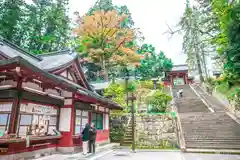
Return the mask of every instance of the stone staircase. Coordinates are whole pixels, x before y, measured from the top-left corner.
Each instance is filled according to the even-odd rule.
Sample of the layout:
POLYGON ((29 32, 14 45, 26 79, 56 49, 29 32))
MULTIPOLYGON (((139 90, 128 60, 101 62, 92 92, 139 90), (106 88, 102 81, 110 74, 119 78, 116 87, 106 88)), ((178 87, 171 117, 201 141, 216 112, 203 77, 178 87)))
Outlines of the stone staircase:
MULTIPOLYGON (((121 142, 120 145, 123 146, 130 146, 132 143, 132 119, 130 119, 127 125, 127 126, 124 137, 121 142)), ((135 124, 136 127, 136 120, 134 124, 135 124)))
POLYGON ((237 123, 226 114, 224 113, 196 113, 193 115, 180 115, 181 122, 186 148, 211 149, 240 149, 240 125, 237 123))
POLYGON ((173 94, 175 98, 175 103, 177 104, 177 108, 179 113, 199 112, 209 112, 208 108, 205 105, 202 101, 191 89, 188 85, 178 85, 180 86, 175 86, 173 90, 173 94), (176 97, 176 92, 181 89, 183 90, 183 97, 179 98, 176 97))
POLYGON ((179 89, 183 89, 183 98, 175 98, 175 101, 178 111, 183 138, 185 143, 185 147, 186 151, 197 150, 197 151, 206 150, 210 151, 213 150, 222 150, 220 151, 229 150, 240 151, 240 125, 230 117, 224 112, 210 112, 201 100, 192 90, 188 85, 183 86, 178 86, 174 88, 174 92, 179 89))

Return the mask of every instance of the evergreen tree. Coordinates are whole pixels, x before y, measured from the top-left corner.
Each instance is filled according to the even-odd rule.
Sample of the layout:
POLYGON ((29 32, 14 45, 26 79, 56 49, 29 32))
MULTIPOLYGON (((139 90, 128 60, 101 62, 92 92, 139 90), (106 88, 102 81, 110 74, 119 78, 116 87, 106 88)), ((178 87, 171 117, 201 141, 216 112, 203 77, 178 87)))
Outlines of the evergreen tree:
POLYGON ((0 15, 0 35, 4 38, 10 41, 16 42, 16 39, 13 38, 17 35, 17 30, 18 24, 21 19, 22 14, 23 16, 22 9, 25 4, 24 0, 4 0, 0 5, 1 12, 0 15))
POLYGON ((66 47, 68 38, 69 38, 70 32, 70 25, 69 27, 70 20, 68 16, 66 14, 66 7, 64 7, 68 5, 68 0, 58 0, 57 2, 52 4, 51 7, 51 9, 47 15, 46 22, 46 27, 45 25, 46 30, 44 34, 43 35, 43 45, 41 50, 45 52, 50 52, 56 50, 62 49, 66 47))
POLYGON ((133 27, 134 23, 133 18, 132 20, 131 14, 129 10, 126 5, 122 6, 113 5, 112 0, 99 0, 93 5, 94 6, 90 8, 87 14, 90 15, 92 15, 94 11, 97 11, 102 10, 106 12, 109 11, 115 10, 117 11, 119 15, 125 14, 129 17, 127 18, 121 23, 121 27, 125 28, 129 28, 133 27))
POLYGON ((33 53, 38 54, 45 52, 49 52, 63 49, 67 46, 67 42, 70 34, 70 20, 67 14, 67 10, 68 0, 33 0, 31 4, 27 4, 24 0, 5 0, 2 2, 0 2, 0 7, 1 11, 0 16, 0 35, 4 38, 29 51, 33 53))
POLYGON ((94 11, 98 11, 101 10, 105 11, 105 12, 114 10, 115 9, 113 4, 112 1, 113 0, 99 0, 93 5, 94 6, 90 8, 87 14, 90 15, 92 15, 94 11))

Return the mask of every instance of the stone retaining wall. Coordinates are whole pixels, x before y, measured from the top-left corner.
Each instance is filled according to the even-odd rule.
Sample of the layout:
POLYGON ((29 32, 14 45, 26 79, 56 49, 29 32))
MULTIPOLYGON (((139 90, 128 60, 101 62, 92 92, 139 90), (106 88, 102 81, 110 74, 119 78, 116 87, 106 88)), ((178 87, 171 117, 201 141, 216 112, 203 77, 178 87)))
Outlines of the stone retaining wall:
POLYGON ((143 115, 141 116, 137 116, 136 119, 136 141, 137 145, 151 146, 153 147, 158 146, 162 147, 161 146, 163 142, 169 147, 174 147, 178 146, 177 135, 176 123, 175 118, 173 118, 169 115, 143 115))

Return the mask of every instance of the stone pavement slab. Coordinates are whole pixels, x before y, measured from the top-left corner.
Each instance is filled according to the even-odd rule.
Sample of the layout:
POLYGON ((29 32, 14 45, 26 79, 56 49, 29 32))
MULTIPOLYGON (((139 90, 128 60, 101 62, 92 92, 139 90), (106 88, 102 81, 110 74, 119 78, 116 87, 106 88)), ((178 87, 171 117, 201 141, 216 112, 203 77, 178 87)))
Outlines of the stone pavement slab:
POLYGON ((152 150, 154 151, 148 150, 148 151, 143 150, 143 151, 140 150, 135 153, 130 152, 132 151, 127 150, 123 149, 125 150, 119 150, 107 151, 103 153, 98 153, 94 156, 83 157, 82 154, 64 155, 58 154, 50 156, 37 159, 38 160, 240 160, 240 155, 236 155, 218 154, 211 154, 191 153, 183 153, 179 151, 160 151, 152 150))
POLYGON ((113 151, 112 148, 120 147, 118 143, 110 143, 112 144, 108 144, 101 146, 97 147, 96 149, 96 153, 94 155, 90 154, 84 155, 81 153, 65 154, 56 154, 49 156, 43 157, 36 159, 33 160, 94 160, 98 158, 106 155, 112 152, 113 151))
POLYGON ((231 155, 213 154, 208 154, 190 153, 172 152, 163 152, 159 151, 161 152, 144 152, 130 153, 126 154, 114 152, 113 153, 99 159, 97 160, 240 160, 240 155, 231 155))

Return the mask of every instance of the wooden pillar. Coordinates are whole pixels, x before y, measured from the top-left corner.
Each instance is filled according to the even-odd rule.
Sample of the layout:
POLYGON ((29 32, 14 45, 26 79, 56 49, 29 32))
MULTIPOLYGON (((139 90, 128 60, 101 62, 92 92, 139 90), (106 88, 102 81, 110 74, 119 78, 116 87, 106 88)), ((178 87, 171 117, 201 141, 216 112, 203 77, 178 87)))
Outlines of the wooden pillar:
POLYGON ((92 117, 92 112, 90 110, 88 113, 88 121, 89 125, 91 125, 92 117))
POLYGON ((62 137, 59 141, 58 146, 58 150, 63 153, 70 153, 74 152, 74 148, 73 139, 75 124, 75 115, 74 98, 72 97, 70 98, 66 98, 64 104, 64 106, 60 108, 60 112, 59 129, 60 133, 61 131, 62 137))
POLYGON ((22 90, 21 92, 22 84, 22 79, 18 78, 17 83, 17 94, 16 94, 12 105, 12 109, 11 113, 9 126, 8 129, 9 127, 8 133, 11 134, 15 134, 17 130, 18 120, 20 109, 21 100, 22 90))
POLYGON ((185 84, 188 84, 187 75, 188 74, 184 74, 184 78, 185 84))
POLYGON ((170 85, 173 86, 173 77, 174 76, 170 75, 170 85))

